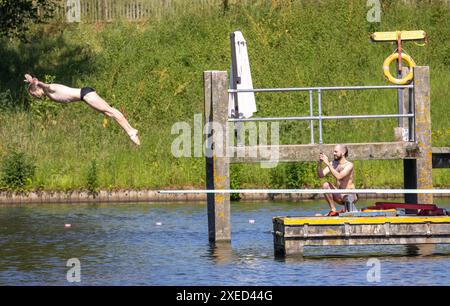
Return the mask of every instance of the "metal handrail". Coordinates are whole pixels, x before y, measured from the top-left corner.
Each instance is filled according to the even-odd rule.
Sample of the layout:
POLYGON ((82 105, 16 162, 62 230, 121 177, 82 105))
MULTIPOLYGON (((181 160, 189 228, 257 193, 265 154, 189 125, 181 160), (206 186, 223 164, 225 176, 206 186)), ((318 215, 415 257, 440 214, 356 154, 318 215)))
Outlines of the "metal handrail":
POLYGON ((415 85, 411 84, 409 85, 386 85, 364 86, 334 86, 312 87, 273 88, 241 89, 228 89, 228 93, 269 92, 290 92, 309 91, 309 100, 310 116, 275 117, 255 118, 229 118, 228 122, 242 122, 265 121, 291 121, 295 120, 301 121, 306 120, 310 120, 311 144, 314 144, 314 120, 319 121, 319 144, 323 144, 323 134, 322 121, 325 120, 348 119, 363 119, 386 118, 399 118, 400 121, 403 118, 409 118, 409 140, 413 142, 411 130, 412 121, 415 117, 415 114, 413 110, 407 114, 392 114, 370 115, 355 115, 333 116, 322 116, 322 91, 339 90, 357 90, 380 89, 413 89, 415 85), (318 105, 318 116, 313 116, 313 91, 317 91, 318 105))
POLYGON ((280 92, 301 91, 309 91, 314 90, 312 91, 323 90, 355 90, 378 89, 403 89, 414 88, 414 85, 376 85, 374 86, 340 86, 310 87, 276 88, 269 88, 247 89, 228 89, 228 93, 234 93, 257 92, 280 92))
POLYGON ((227 120, 230 122, 242 122, 263 121, 291 121, 295 120, 299 121, 308 120, 325 120, 348 119, 366 119, 383 118, 387 118, 414 117, 414 114, 383 114, 381 115, 355 115, 333 116, 314 116, 292 117, 273 117, 251 118, 232 118, 227 120))

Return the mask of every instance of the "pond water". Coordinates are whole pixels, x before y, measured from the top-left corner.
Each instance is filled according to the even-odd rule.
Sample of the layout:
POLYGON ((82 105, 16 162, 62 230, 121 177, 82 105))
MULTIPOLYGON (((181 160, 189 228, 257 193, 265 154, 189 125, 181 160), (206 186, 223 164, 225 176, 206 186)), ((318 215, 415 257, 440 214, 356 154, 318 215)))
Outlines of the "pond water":
MULTIPOLYGON (((378 246, 307 248, 304 257, 275 258, 273 250, 272 216, 300 215, 311 216, 318 212, 326 213, 327 205, 322 201, 293 202, 232 203, 232 243, 214 246, 209 244, 207 234, 206 203, 174 203, 80 204, 0 205, 0 285, 232 285, 450 285, 450 246, 442 245, 436 246, 432 255, 422 256, 413 255, 405 246, 378 246), (74 258, 79 259, 81 282, 71 283, 66 277, 71 266, 66 266, 68 260, 74 258), (380 282, 369 282, 367 276, 372 266, 367 264, 374 258, 380 261, 380 282)), ((450 199, 436 199, 437 204, 450 210, 450 199)), ((375 200, 360 200, 358 207, 370 206, 375 200)))

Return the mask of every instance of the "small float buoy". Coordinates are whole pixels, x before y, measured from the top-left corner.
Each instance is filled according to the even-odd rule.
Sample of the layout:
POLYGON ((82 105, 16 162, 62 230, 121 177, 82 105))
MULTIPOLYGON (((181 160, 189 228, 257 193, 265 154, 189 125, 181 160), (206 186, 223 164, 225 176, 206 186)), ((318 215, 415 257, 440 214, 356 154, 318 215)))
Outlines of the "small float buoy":
POLYGON ((156 222, 157 227, 158 226, 161 226, 162 224, 162 222, 156 222))
POLYGON ((65 224, 64 227, 66 228, 70 228, 71 226, 71 224, 65 224))
POLYGON ((255 220, 254 219, 250 219, 249 222, 250 224, 254 224, 255 222, 255 220))

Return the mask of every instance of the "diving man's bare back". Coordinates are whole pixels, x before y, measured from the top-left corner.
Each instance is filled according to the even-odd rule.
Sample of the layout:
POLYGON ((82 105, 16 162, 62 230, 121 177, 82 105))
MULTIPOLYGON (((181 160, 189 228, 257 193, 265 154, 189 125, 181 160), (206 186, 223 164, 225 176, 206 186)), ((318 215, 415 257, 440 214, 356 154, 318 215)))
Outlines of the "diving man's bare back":
POLYGON ((29 74, 25 74, 25 82, 29 83, 28 91, 33 97, 38 98, 45 96, 56 102, 63 103, 67 103, 81 101, 85 102, 94 109, 106 115, 115 119, 118 123, 127 133, 133 143, 140 146, 140 141, 138 135, 138 131, 131 126, 120 111, 112 107, 91 88, 90 87, 78 88, 73 88, 59 84, 47 84, 38 80, 37 78, 33 78, 29 74))

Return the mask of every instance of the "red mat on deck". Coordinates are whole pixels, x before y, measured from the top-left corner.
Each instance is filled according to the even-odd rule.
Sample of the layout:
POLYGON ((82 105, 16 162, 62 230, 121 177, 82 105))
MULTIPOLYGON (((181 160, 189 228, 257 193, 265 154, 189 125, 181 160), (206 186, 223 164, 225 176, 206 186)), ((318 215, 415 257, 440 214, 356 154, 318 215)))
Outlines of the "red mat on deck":
POLYGON ((375 210, 398 209, 405 209, 405 214, 414 214, 422 216, 437 216, 448 215, 445 209, 440 208, 433 204, 411 204, 407 203, 385 202, 376 202, 374 206, 367 208, 370 209, 375 210))

